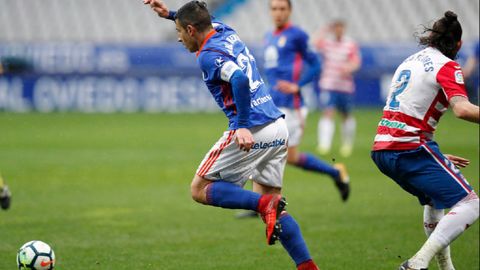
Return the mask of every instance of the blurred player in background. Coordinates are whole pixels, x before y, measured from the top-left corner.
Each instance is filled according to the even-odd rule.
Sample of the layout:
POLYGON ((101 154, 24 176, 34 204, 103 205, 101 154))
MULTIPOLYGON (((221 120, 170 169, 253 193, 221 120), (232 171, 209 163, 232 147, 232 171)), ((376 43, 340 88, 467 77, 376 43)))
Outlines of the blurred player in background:
POLYGON ((461 68, 454 60, 462 44, 462 29, 455 13, 446 11, 443 18, 436 21, 431 29, 425 29, 429 34, 419 39, 421 45, 427 46, 423 50, 407 58, 396 70, 390 88, 390 94, 383 112, 383 116, 378 126, 372 153, 372 159, 383 173, 391 178, 406 191, 417 197, 424 208, 424 226, 428 239, 418 252, 400 266, 399 270, 416 270, 427 269, 432 258, 436 256, 440 270, 453 270, 449 246, 460 234, 477 220, 479 215, 479 198, 457 167, 466 167, 470 162, 463 158, 441 153, 437 144, 433 139, 433 134, 443 113, 451 106, 455 117, 478 124, 480 119, 479 107, 469 102, 466 92, 461 68), (451 208, 447 215, 444 215, 444 208, 451 208))
POLYGON ((355 88, 353 78, 353 73, 357 71, 361 65, 361 58, 357 44, 349 37, 345 36, 345 23, 341 20, 336 20, 325 28, 320 31, 315 41, 315 45, 323 60, 322 65, 322 71, 319 82, 321 106, 324 107, 323 114, 318 123, 318 152, 323 155, 330 153, 335 129, 335 111, 340 112, 342 117, 342 138, 340 154, 345 157, 350 156, 352 152, 356 127, 356 121, 352 114, 353 99, 355 88))
POLYGON ((202 71, 204 80, 210 92, 229 120, 229 128, 220 139, 207 154, 198 169, 191 184, 191 193, 194 200, 200 203, 224 208, 253 210, 259 212, 266 225, 267 244, 272 245, 278 238, 300 270, 314 270, 318 269, 311 257, 297 223, 284 209, 286 203, 281 194, 282 181, 287 152, 288 132, 283 115, 274 104, 271 97, 258 72, 255 60, 245 45, 239 38, 234 30, 217 20, 212 20, 204 2, 192 1, 181 7, 177 12, 169 11, 165 4, 159 0, 143 0, 161 17, 175 21, 179 41, 191 52, 196 52, 197 61, 202 71), (259 193, 246 190, 242 188, 248 178, 253 179, 255 188, 259 193))
MULTIPOLYGON (((270 0, 270 6, 271 16, 275 26, 275 30, 266 34, 264 55, 265 61, 264 67, 267 81, 272 90, 271 94, 274 102, 285 115, 289 136, 287 163, 306 170, 329 175, 332 179, 340 193, 342 200, 347 201, 350 192, 349 177, 344 164, 336 164, 332 166, 311 154, 299 152, 298 147, 301 141, 308 112, 301 93, 301 87, 313 81, 320 68, 319 62, 315 53, 308 48, 308 35, 300 28, 291 24, 290 19, 292 11, 292 5, 290 0, 270 0), (303 68, 303 63, 308 63, 307 67, 303 68)), ((240 218, 256 216, 256 212, 243 212, 236 216, 240 218)))
POLYGON ((289 139, 287 163, 306 170, 329 175, 334 182, 341 195, 343 201, 347 201, 349 194, 349 180, 344 164, 338 164, 332 166, 311 154, 299 152, 298 147, 302 139, 307 112, 301 92, 301 87, 313 81, 320 69, 320 65, 316 54, 309 49, 308 43, 309 37, 302 29, 291 24, 290 17, 292 10, 291 0, 270 0, 270 10, 275 27, 274 31, 267 33, 264 55, 265 59, 265 71, 267 80, 273 90, 271 94, 275 103, 285 115, 287 125, 289 133, 289 139), (303 63, 307 63, 309 67, 303 67, 303 63))
POLYGON ((10 207, 11 199, 11 194, 8 187, 5 183, 1 175, 0 176, 0 207, 5 210, 9 208, 10 207))

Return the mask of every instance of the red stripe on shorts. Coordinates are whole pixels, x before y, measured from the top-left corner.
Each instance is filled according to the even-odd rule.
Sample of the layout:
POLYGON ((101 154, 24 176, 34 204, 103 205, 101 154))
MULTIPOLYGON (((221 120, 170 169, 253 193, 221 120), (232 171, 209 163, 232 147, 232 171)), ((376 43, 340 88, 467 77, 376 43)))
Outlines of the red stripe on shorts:
POLYGON ((208 159, 206 161, 202 166, 198 174, 199 176, 203 177, 206 175, 220 155, 223 150, 231 141, 235 132, 234 130, 231 130, 228 136, 226 141, 221 144, 219 148, 211 152, 208 159))

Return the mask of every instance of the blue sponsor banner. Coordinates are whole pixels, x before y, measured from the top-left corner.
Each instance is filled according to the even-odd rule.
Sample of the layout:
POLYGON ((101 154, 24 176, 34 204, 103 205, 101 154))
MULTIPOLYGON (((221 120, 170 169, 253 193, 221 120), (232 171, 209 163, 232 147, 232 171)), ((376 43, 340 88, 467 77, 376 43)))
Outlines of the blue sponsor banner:
MULTIPOLYGON (((179 112, 218 111, 217 107, 202 80, 201 73, 197 66, 195 55, 188 52, 179 43, 173 43, 158 45, 70 43, 42 43, 34 44, 10 43, 0 45, 0 58, 5 59, 9 57, 20 58, 32 64, 33 71, 21 74, 11 74, 0 76, 0 110, 21 112, 34 110, 42 112, 63 111, 102 112, 133 112, 137 111, 156 112, 179 112)), ((355 75, 356 90, 355 101, 357 106, 378 106, 384 103, 392 75, 396 67, 409 55, 419 49, 416 44, 383 44, 365 45, 361 47, 363 63, 361 68, 355 75)), ((317 84, 311 84, 303 89, 307 104, 310 108, 317 108, 317 84)), ((261 46, 249 46, 256 58, 260 69, 263 65, 263 55, 261 46)))
POLYGON ((77 75, 44 75, 12 76, 0 77, 0 110, 23 112, 35 110, 42 112, 67 111, 94 112, 134 112, 138 111, 153 112, 181 112, 216 111, 217 107, 199 76, 168 76, 164 77, 154 76, 77 75))

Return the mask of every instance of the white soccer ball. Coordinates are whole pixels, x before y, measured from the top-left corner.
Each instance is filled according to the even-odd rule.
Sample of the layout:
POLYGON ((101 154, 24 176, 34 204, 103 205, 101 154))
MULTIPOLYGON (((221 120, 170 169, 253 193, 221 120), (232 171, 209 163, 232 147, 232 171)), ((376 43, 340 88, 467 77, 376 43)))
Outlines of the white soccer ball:
POLYGON ((17 263, 18 269, 43 270, 50 270, 54 268, 55 262, 55 255, 53 249, 47 244, 41 241, 34 240, 26 243, 20 248, 17 254, 17 263))

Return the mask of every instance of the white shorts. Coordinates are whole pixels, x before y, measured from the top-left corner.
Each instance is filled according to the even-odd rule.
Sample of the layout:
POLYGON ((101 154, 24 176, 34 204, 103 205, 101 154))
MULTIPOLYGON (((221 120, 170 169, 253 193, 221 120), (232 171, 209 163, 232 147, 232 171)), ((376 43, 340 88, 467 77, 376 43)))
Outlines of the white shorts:
POLYGON ((305 123, 308 112, 308 108, 304 107, 298 109, 294 109, 283 107, 281 107, 280 110, 285 114, 285 118, 289 134, 289 145, 290 147, 299 145, 303 136, 305 123))
POLYGON ((249 152, 241 151, 235 141, 235 131, 226 131, 206 155, 197 170, 196 174, 206 179, 214 181, 219 180, 230 182, 243 187, 246 181, 250 179, 265 186, 282 188, 283 176, 286 161, 288 137, 288 132, 284 118, 280 118, 275 121, 265 125, 252 128, 250 130, 254 138, 255 143, 249 152))

